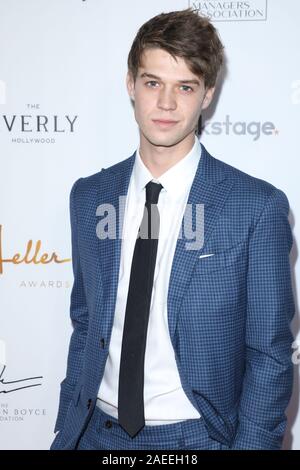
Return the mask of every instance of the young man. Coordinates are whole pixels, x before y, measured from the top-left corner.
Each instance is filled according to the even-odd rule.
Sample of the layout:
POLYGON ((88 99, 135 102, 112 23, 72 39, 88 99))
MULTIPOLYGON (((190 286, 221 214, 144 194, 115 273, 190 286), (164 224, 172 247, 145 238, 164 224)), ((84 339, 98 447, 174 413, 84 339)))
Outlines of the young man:
POLYGON ((285 194, 268 182, 253 177, 211 156, 198 140, 196 133, 200 114, 211 102, 218 72, 222 64, 223 48, 213 24, 190 9, 157 15, 141 27, 132 45, 128 59, 127 89, 133 104, 141 142, 132 156, 91 176, 78 179, 73 185, 70 196, 74 282, 71 298, 71 317, 74 327, 70 343, 66 377, 61 385, 60 405, 55 430, 58 431, 51 449, 280 449, 286 425, 285 411, 291 395, 293 369, 291 359, 292 334, 289 327, 294 311, 289 260, 292 236, 288 220, 289 204, 285 194), (115 209, 116 227, 111 227, 107 215, 111 208, 115 209), (126 198, 123 213, 120 207, 120 197, 126 198))

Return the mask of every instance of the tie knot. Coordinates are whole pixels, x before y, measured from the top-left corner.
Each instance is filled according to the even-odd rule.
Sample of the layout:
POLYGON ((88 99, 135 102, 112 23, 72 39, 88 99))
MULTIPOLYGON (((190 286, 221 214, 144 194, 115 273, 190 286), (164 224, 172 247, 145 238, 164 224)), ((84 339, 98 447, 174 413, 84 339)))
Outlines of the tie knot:
POLYGON ((153 204, 157 204, 160 192, 163 187, 160 183, 156 183, 152 181, 150 181, 146 186, 146 203, 153 204))

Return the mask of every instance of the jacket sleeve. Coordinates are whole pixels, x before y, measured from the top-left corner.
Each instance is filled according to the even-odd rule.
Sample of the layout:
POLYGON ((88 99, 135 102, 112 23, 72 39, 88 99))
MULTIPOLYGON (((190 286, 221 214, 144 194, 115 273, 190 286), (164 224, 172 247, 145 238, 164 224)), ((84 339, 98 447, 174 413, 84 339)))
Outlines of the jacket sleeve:
POLYGON ((247 290, 246 357, 246 364, 239 410, 239 419, 237 431, 232 449, 265 449, 273 450, 281 448, 287 421, 285 411, 291 397, 293 380, 292 346, 293 340, 290 325, 295 309, 292 289, 289 256, 293 241, 291 229, 288 221, 289 203, 285 193, 275 187, 269 197, 252 233, 249 246, 247 290))
POLYGON ((71 293, 70 306, 70 316, 73 327, 73 332, 70 340, 68 356, 66 377, 61 383, 58 414, 55 426, 54 432, 60 430, 63 426, 66 415, 77 383, 82 370, 84 353, 88 327, 88 311, 80 262, 78 248, 77 218, 76 211, 76 191, 79 183, 82 178, 79 178, 73 185, 70 194, 69 202, 72 246, 72 263, 74 280, 71 293))

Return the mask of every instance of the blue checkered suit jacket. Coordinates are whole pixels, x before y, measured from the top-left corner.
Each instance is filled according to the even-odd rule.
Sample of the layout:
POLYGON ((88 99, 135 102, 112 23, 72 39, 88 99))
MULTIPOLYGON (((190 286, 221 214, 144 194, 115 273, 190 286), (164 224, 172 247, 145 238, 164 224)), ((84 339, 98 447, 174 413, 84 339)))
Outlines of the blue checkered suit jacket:
MULTIPOLYGON (((280 449, 286 425, 285 411, 291 395, 293 374, 291 355, 292 336, 290 325, 294 312, 294 302, 291 283, 289 256, 293 240, 288 218, 289 202, 284 192, 265 181, 249 175, 211 156, 202 144, 202 154, 189 195, 188 204, 204 204, 204 245, 196 250, 187 250, 185 237, 178 238, 172 268, 168 293, 168 325, 183 389, 204 420, 209 436, 223 444, 221 448, 242 449, 280 449), (214 253, 206 258, 200 256, 214 253)), ((100 239, 96 235, 96 224, 100 221, 95 209, 101 204, 110 203, 116 208, 117 228, 120 220, 119 196, 126 196, 136 153, 130 157, 89 177, 77 179, 70 191, 70 206, 74 281, 71 297, 70 314, 74 328, 70 342, 66 376, 61 385, 59 410, 55 430, 59 430, 50 449, 72 449, 84 431, 93 412, 108 353, 116 299, 121 243, 121 237, 100 239)))

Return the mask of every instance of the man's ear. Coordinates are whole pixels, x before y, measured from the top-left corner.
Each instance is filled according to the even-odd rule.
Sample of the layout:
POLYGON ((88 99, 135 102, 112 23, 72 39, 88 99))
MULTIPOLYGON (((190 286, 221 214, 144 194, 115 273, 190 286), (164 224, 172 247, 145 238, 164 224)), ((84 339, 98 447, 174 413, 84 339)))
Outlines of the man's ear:
POLYGON ((205 95, 202 104, 202 109, 206 109, 208 107, 212 100, 214 94, 215 88, 216 87, 211 87, 213 88, 208 88, 205 93, 205 95))
POLYGON ((130 71, 127 71, 126 80, 126 82, 128 93, 131 99, 134 101, 135 97, 135 95, 134 82, 133 77, 130 71))

